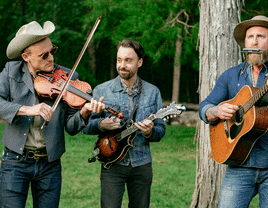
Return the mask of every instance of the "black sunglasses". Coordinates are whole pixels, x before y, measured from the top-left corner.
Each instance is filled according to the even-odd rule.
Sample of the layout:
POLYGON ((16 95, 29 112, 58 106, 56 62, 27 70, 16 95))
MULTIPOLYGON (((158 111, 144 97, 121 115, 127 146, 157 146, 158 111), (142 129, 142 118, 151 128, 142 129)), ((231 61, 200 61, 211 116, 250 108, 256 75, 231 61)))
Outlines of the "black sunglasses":
POLYGON ((53 49, 52 47, 51 51, 43 53, 43 54, 39 56, 43 58, 41 59, 45 59, 44 60, 48 58, 50 52, 51 55, 53 55, 57 52, 58 48, 57 46, 53 45, 53 49))

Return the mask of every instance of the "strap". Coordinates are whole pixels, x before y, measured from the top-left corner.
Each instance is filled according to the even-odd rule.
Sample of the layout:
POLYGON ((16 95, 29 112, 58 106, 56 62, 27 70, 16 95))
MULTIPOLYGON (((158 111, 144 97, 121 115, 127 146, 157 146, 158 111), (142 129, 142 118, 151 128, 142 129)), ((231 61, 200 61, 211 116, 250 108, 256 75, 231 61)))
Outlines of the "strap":
POLYGON ((127 121, 129 125, 132 119, 133 120, 134 120, 135 114, 138 107, 138 104, 142 88, 142 79, 140 79, 140 84, 139 89, 138 96, 134 109, 132 111, 130 116, 128 120, 127 121))

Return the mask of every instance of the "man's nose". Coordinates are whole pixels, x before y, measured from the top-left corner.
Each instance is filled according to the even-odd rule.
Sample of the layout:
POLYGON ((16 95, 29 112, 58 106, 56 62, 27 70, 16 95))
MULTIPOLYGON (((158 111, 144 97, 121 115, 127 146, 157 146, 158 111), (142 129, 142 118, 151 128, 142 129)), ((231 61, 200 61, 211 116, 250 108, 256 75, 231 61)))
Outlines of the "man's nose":
POLYGON ((253 44, 256 45, 258 44, 258 39, 256 35, 253 39, 253 44))

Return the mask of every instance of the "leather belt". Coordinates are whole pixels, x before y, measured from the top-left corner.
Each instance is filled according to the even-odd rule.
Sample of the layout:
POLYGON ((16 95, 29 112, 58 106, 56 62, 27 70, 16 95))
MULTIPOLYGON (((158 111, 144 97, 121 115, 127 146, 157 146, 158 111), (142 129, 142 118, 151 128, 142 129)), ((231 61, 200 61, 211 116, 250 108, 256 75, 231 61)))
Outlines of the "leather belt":
MULTIPOLYGON (((47 155, 46 148, 44 148, 36 150, 27 149, 25 148, 22 154, 24 156, 27 158, 32 159, 47 158, 47 155)), ((18 154, 19 156, 19 154, 13 151, 6 147, 5 147, 7 150, 15 154, 18 154)))
POLYGON ((23 154, 24 156, 25 154, 26 158, 32 159, 47 158, 47 155, 46 148, 44 148, 42 149, 36 150, 24 149, 23 154))

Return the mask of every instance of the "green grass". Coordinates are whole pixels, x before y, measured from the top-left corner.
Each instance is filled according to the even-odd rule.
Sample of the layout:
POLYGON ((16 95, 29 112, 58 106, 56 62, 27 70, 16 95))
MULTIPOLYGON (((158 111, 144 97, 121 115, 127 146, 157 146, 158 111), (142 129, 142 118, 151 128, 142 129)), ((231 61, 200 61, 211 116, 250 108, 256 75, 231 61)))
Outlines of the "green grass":
MULTIPOLYGON (((151 204, 150 208, 183 208, 190 207, 192 196, 195 186, 196 160, 195 162, 196 149, 193 138, 195 133, 195 128, 191 127, 177 126, 167 126, 166 136, 158 143, 151 143, 151 149, 153 160, 153 169, 154 173, 151 194, 151 204)), ((62 157, 62 168, 63 182, 61 195, 60 208, 96 208, 100 207, 100 168, 101 166, 99 162, 91 163, 87 162, 88 158, 92 156, 92 152, 96 136, 91 136, 85 135, 81 134, 71 137, 66 134, 66 152, 62 157)), ((26 207, 28 208, 32 207, 32 201, 31 194, 29 194, 26 207)), ((126 208, 128 201, 127 194, 125 193, 122 207, 126 208)), ((254 199, 254 201, 250 207, 257 207, 258 199, 254 199)), ((0 123, 0 135, 2 135, 4 125, 0 123)), ((4 146, 0 142, 0 151, 4 146)))

